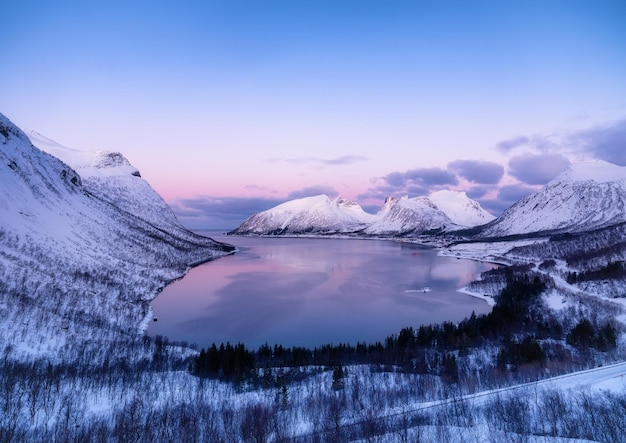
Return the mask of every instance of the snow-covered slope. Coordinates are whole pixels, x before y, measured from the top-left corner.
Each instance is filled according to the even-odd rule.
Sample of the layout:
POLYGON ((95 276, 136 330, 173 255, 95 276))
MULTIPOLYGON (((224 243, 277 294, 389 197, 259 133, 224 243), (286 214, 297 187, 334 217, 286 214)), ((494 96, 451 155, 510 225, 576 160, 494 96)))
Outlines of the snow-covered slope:
POLYGON ((254 215, 249 218, 241 225, 229 234, 244 235, 250 234, 259 235, 304 234, 329 234, 350 233, 362 230, 374 220, 375 216, 367 213, 356 203, 344 199, 340 197, 332 200, 327 195, 319 195, 290 201, 254 215))
POLYGON ((485 224, 495 219, 493 215, 484 209, 478 202, 467 197, 466 192, 461 192, 444 190, 431 193, 427 198, 453 222, 457 225, 465 227, 473 227, 485 224))
POLYGON ((101 163, 94 163, 91 177, 101 173, 101 179, 84 179, 72 168, 55 157, 34 147, 28 137, 0 113, 0 309, 3 319, 0 337, 0 352, 7 346, 28 353, 55 355, 60 347, 68 346, 79 353, 80 338, 68 344, 68 334, 88 340, 98 329, 135 331, 148 312, 148 303, 165 283, 180 276, 193 264, 231 253, 233 248, 182 229, 165 229, 169 223, 160 223, 147 208, 156 193, 144 182, 129 182, 129 189, 123 189, 124 182, 108 179, 127 175, 134 180, 133 169, 120 155, 100 155, 101 163), (148 203, 139 204, 141 198, 149 199, 148 203))
POLYGON ((171 231, 187 231, 180 223, 171 209, 160 196, 141 176, 139 172, 122 154, 103 150, 97 151, 83 151, 68 148, 57 143, 34 131, 26 132, 34 146, 58 158, 71 167, 80 175, 85 190, 125 211, 135 214, 141 214, 141 218, 149 222, 154 226, 171 231))
POLYGON ((405 197, 399 199, 391 207, 389 198, 381 213, 381 217, 365 229, 364 233, 370 235, 380 235, 385 236, 404 235, 410 233, 422 233, 436 231, 443 231, 456 228, 456 226, 435 204, 426 197, 421 197, 411 198, 405 197))
POLYGON ((486 237, 532 234, 539 233, 582 232, 626 222, 626 168, 603 161, 594 161, 574 164, 538 191, 524 198, 512 206, 493 222, 486 226, 480 235, 486 237))
POLYGON ((428 197, 418 197, 410 199, 406 197, 400 199, 391 197, 386 199, 383 209, 379 213, 379 219, 367 228, 364 232, 373 235, 405 235, 410 233, 419 234, 435 231, 439 232, 452 231, 482 225, 489 222, 495 218, 494 216, 482 208, 479 203, 468 198, 464 192, 443 190, 431 193, 428 197))
POLYGON ((388 197, 381 210, 375 216, 364 212, 358 204, 339 198, 332 200, 324 195, 289 201, 266 211, 253 215, 230 234, 280 235, 285 234, 318 234, 357 233, 367 235, 393 236, 414 233, 418 234, 435 231, 448 231, 485 224, 494 218, 476 202, 468 198, 463 192, 445 191, 438 191, 426 197, 409 198, 388 197))

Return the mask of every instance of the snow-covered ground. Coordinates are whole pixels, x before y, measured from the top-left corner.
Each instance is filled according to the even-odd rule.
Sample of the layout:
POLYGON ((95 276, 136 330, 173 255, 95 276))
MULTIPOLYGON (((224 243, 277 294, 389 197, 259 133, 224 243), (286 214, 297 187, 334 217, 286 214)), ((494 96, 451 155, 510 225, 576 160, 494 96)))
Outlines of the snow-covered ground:
POLYGON ((528 239, 509 241, 481 242, 464 242, 456 244, 443 248, 439 252, 440 255, 474 260, 485 261, 499 264, 510 265, 518 261, 526 261, 527 257, 516 257, 509 254, 513 249, 518 247, 537 244, 549 240, 546 238, 540 238, 538 239, 528 239))

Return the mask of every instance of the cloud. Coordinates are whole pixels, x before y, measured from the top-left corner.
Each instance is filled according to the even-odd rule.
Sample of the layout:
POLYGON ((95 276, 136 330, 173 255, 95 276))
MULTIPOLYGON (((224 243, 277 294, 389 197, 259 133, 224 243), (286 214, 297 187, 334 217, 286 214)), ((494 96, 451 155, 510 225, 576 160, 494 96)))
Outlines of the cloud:
POLYGON ((332 198, 338 196, 339 194, 333 187, 325 185, 316 185, 299 189, 301 190, 293 191, 287 195, 288 200, 296 199, 313 196, 324 194, 332 198))
POLYGON ((583 130, 579 130, 569 134, 519 136, 496 143, 496 149, 506 154, 523 145, 534 152, 572 155, 582 157, 600 159, 626 167, 626 119, 613 122, 583 130))
POLYGON ((388 184, 395 187, 401 187, 410 185, 427 188, 431 186, 452 185, 458 184, 458 179, 454 173, 445 169, 435 167, 431 168, 418 168, 409 170, 405 172, 393 172, 384 177, 383 180, 388 184))
POLYGON ((536 191, 535 188, 524 185, 508 185, 500 188, 497 197, 494 199, 478 199, 478 200, 482 207, 497 216, 501 215, 508 208, 519 201, 519 200, 536 191))
POLYGON ((510 152, 512 150, 517 147, 529 144, 531 140, 525 136, 518 136, 513 138, 501 141, 496 144, 496 149, 501 152, 506 153, 510 152))
POLYGON ((509 170, 510 174, 522 182, 531 185, 542 185, 547 183, 569 166, 570 162, 567 158, 559 154, 540 154, 538 155, 528 154, 514 157, 509 160, 509 170))
POLYGON ((619 165, 626 166, 626 120, 622 120, 609 125, 601 126, 578 132, 568 137, 565 141, 570 145, 575 146, 575 149, 580 153, 589 155, 593 157, 614 163, 619 165))
POLYGON ((395 171, 390 173, 383 177, 372 179, 374 186, 358 196, 359 199, 374 200, 382 201, 388 196, 401 196, 405 195, 414 196, 418 196, 427 195, 430 191, 444 187, 454 186, 458 184, 458 179, 455 173, 449 170, 436 167, 431 168, 416 168, 403 172, 395 171))
POLYGON ((504 201, 497 199, 480 199, 479 202, 482 207, 490 213, 497 217, 499 216, 515 202, 504 201))
POLYGON ((362 156, 354 155, 347 155, 331 159, 327 159, 315 157, 305 157, 289 158, 285 159, 286 162, 296 164, 313 164, 321 167, 326 166, 331 166, 348 165, 368 160, 367 158, 362 156))
MULTIPOLYGON (((285 198, 255 197, 231 197, 201 196, 190 198, 181 198, 168 203, 183 225, 190 229, 212 229, 231 230, 237 227, 252 215, 269 209, 289 200, 323 194, 334 197, 339 194, 334 188, 325 185, 318 185, 308 187, 292 192, 285 198)), ((254 188, 253 185, 247 188, 254 188)))
POLYGON ((500 188, 498 194, 498 199, 502 201, 509 202, 511 204, 515 203, 525 197, 535 192, 536 188, 524 185, 508 185, 500 188))
POLYGON ((405 191, 403 193, 408 195, 411 196, 419 196, 426 195, 430 193, 430 189, 428 187, 416 185, 406 186, 405 191))
POLYGON ((478 199, 482 197, 488 193, 489 192, 493 190, 493 187, 485 186, 476 186, 469 188, 466 192, 466 194, 469 198, 474 199, 478 199))
POLYGON ((169 204, 183 225, 191 229, 221 229, 228 230, 233 229, 254 214, 271 208, 285 201, 285 199, 263 198, 199 196, 199 197, 177 199, 169 204))
POLYGON ((448 164, 448 169, 456 172, 460 176, 470 181, 481 184, 498 184, 504 173, 504 167, 497 163, 488 161, 466 160, 456 160, 448 164))

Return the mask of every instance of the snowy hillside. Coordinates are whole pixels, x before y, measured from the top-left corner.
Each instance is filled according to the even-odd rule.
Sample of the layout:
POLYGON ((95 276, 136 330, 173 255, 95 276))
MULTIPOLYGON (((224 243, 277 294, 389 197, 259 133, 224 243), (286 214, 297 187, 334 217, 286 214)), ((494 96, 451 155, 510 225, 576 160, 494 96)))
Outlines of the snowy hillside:
POLYGON ((334 234, 357 234, 385 236, 405 235, 409 233, 420 233, 436 231, 448 231, 485 224, 494 218, 476 202, 470 199, 463 192, 439 191, 427 197, 407 198, 388 197, 381 210, 375 215, 365 213, 358 204, 341 198, 330 200, 327 196, 322 195, 293 200, 252 216, 230 233, 235 235, 334 234))
MULTIPOLYGON (((107 153, 92 158, 89 154, 75 154, 76 159, 84 155, 79 167, 89 164, 93 167, 84 179, 72 168, 55 157, 34 147, 28 137, 0 113, 0 305, 3 317, 0 350, 8 346, 28 354, 56 354, 66 343, 70 335, 87 341, 100 328, 107 327, 113 334, 117 327, 135 325, 134 333, 148 313, 148 303, 168 281, 181 276, 192 264, 212 259, 233 252, 231 247, 179 228, 165 229, 176 222, 162 223, 154 217, 163 207, 150 208, 150 201, 160 204, 156 194, 145 182, 134 175, 134 168, 120 155, 107 153)), ((71 346, 80 353, 77 339, 71 346)))
POLYGON ((229 234, 244 235, 250 234, 261 235, 304 234, 328 234, 357 232, 363 229, 374 220, 375 216, 367 213, 357 204, 339 197, 333 200, 324 194, 290 201, 252 216, 229 234))
POLYGON ((493 215, 484 209, 478 202, 467 197, 466 193, 446 190, 442 190, 431 193, 427 198, 453 222, 457 225, 465 227, 473 227, 485 224, 495 219, 493 215))
POLYGON ((159 228, 178 232, 186 230, 180 223, 171 209, 160 196, 141 176, 138 170, 120 153, 107 151, 82 151, 68 148, 53 141, 34 131, 28 131, 27 134, 34 146, 58 158, 75 170, 80 176, 85 190, 125 211, 134 214, 141 214, 141 218, 159 228))
POLYGON ((539 191, 526 197, 515 204, 481 232, 481 236, 494 237, 545 232, 551 233, 566 232, 582 232, 618 224, 626 221, 626 168, 603 161, 594 161, 574 164, 539 191))
POLYGON ((453 222, 426 197, 419 197, 411 199, 406 197, 400 199, 392 206, 387 210, 382 213, 382 217, 370 225, 364 232, 369 235, 380 235, 384 236, 403 235, 409 233, 421 233, 429 231, 444 231, 454 227, 453 222))
POLYGON ((388 198, 379 214, 380 218, 365 230, 365 233, 373 235, 405 235, 411 233, 418 234, 435 231, 452 231, 484 224, 496 218, 483 209, 478 202, 468 198, 464 192, 442 190, 432 193, 426 197, 418 197, 410 199, 406 197, 400 199, 388 198))

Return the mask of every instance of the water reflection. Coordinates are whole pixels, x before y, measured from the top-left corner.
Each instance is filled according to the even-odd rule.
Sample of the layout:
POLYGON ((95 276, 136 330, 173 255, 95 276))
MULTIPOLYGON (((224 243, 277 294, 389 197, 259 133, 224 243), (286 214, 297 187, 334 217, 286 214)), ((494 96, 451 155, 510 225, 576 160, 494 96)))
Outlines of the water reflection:
POLYGON ((167 287, 152 304, 158 319, 150 328, 149 333, 166 335, 173 340, 185 340, 205 347, 214 342, 241 341, 252 348, 264 343, 280 343, 286 346, 313 346, 329 343, 383 340, 387 335, 398 332, 402 327, 449 320, 458 321, 474 311, 478 314, 489 311, 486 303, 455 291, 492 265, 437 256, 436 251, 400 243, 368 240, 255 238, 228 237, 225 241, 235 244, 240 250, 237 254, 195 268, 184 278, 167 287))

